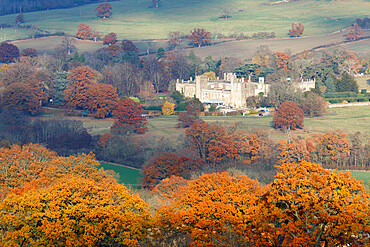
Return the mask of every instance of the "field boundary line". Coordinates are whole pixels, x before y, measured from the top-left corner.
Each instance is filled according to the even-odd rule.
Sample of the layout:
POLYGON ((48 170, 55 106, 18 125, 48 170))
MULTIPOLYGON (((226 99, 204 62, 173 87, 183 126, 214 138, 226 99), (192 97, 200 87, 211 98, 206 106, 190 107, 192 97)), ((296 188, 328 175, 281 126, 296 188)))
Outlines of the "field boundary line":
POLYGON ((137 168, 128 166, 126 165, 116 163, 104 161, 102 160, 97 160, 100 162, 113 165, 120 166, 135 170, 140 171, 142 171, 142 169, 137 168))

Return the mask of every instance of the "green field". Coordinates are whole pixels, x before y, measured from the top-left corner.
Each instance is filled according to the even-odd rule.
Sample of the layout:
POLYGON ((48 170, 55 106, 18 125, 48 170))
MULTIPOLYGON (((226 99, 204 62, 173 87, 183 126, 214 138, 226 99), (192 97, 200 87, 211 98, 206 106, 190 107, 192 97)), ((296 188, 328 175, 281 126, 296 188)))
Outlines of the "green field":
MULTIPOLYGON (((361 132, 366 140, 370 138, 370 106, 360 106, 356 107, 328 108, 327 112, 324 116, 317 118, 304 118, 304 129, 302 130, 291 131, 290 136, 304 136, 316 133, 323 133, 326 131, 341 130, 348 133, 361 132)), ((233 117, 203 117, 201 118, 207 122, 212 123, 216 122, 227 125, 231 125, 236 122, 239 122, 244 128, 249 129, 255 128, 259 129, 263 129, 267 131, 272 139, 276 141, 288 138, 288 135, 279 130, 275 130, 271 127, 272 117, 249 117, 235 116, 233 117)), ((150 119, 147 121, 149 131, 143 136, 155 135, 173 139, 174 140, 181 139, 184 134, 184 129, 176 127, 177 123, 177 116, 170 116, 150 119)), ((70 117, 67 119, 77 120, 81 120, 89 133, 94 135, 108 133, 113 122, 112 119, 99 120, 88 117, 70 117)))
MULTIPOLYGON (((181 0, 161 1, 161 8, 152 8, 151 0, 126 0, 111 3, 113 7, 113 14, 111 18, 101 19, 96 16, 94 10, 98 4, 94 4, 68 9, 63 9, 24 13, 26 24, 36 25, 40 28, 51 32, 64 31, 70 34, 75 34, 80 23, 86 23, 92 28, 104 34, 114 32, 118 34, 119 39, 149 39, 166 38, 169 31, 180 31, 186 34, 193 28, 205 28, 213 33, 217 32, 222 34, 243 33, 249 35, 258 32, 274 32, 279 36, 285 37, 292 22, 302 22, 305 26, 304 36, 311 36, 327 34, 348 27, 357 18, 364 18, 369 14, 370 2, 366 0, 322 1, 309 0, 305 1, 292 1, 288 3, 274 4, 267 0, 231 0, 227 1, 222 0, 187 1, 181 0), (230 9, 231 19, 219 19, 221 13, 224 8, 230 9)), ((13 23, 16 15, 0 16, 0 23, 13 23)))
POLYGON ((118 165, 110 164, 101 162, 101 166, 106 170, 112 170, 119 174, 120 178, 119 182, 124 184, 126 186, 134 188, 139 188, 141 184, 142 176, 141 172, 139 170, 122 166, 118 165))
POLYGON ((365 186, 368 192, 369 191, 370 193, 370 171, 350 171, 351 175, 356 178, 356 179, 361 180, 363 181, 365 186))
MULTIPOLYGON (((142 176, 141 172, 135 169, 130 168, 112 164, 104 163, 102 161, 101 166, 106 170, 112 170, 119 174, 120 178, 119 182, 122 183, 130 188, 134 188, 136 189, 140 188, 141 181, 143 176, 142 176)), ((368 191, 369 191, 370 187, 370 171, 350 171, 352 176, 359 180, 363 180, 364 184, 368 191)))

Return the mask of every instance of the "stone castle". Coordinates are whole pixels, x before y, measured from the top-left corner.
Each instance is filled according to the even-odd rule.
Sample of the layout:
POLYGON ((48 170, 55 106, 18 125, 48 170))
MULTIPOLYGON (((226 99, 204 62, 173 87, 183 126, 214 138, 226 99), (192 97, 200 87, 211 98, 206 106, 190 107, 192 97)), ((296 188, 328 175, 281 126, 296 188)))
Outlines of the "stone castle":
MULTIPOLYGON (((194 82, 191 77, 189 81, 177 80, 176 86, 176 90, 184 94, 185 97, 197 97, 203 104, 209 104, 213 103, 217 105, 221 105, 232 108, 243 108, 247 107, 246 103, 246 99, 251 96, 258 96, 259 94, 263 94, 263 96, 268 96, 270 84, 265 84, 263 77, 260 77, 258 82, 253 82, 249 79, 241 78, 237 78, 235 74, 231 73, 225 73, 223 81, 218 78, 216 80, 209 80, 206 75, 196 76, 194 82)), ((302 81, 294 84, 303 91, 308 91, 315 87, 315 81, 302 81)))

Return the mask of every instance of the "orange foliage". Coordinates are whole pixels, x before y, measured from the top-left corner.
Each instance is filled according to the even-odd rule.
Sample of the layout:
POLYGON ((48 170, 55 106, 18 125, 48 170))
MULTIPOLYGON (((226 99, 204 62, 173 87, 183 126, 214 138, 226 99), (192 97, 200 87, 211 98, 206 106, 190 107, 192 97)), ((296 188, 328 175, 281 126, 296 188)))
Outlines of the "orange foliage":
POLYGON ((229 160, 243 160, 245 164, 260 161, 265 158, 269 158, 264 153, 269 152, 268 149, 273 146, 270 141, 259 134, 249 134, 244 131, 236 130, 227 131, 224 127, 213 124, 208 124, 203 121, 199 121, 190 126, 185 132, 187 141, 193 149, 197 151, 200 158, 213 164, 221 163, 221 162, 229 160))
POLYGON ((4 197, 11 191, 16 187, 20 187, 29 182, 40 177, 45 171, 48 167, 51 160, 57 157, 56 152, 49 150, 42 146, 37 144, 29 144, 24 146, 14 145, 9 148, 0 148, 0 198, 4 197))
POLYGON ((292 101, 285 101, 279 108, 277 112, 275 114, 273 118, 273 124, 276 129, 280 128, 283 130, 290 130, 290 129, 294 130, 297 128, 303 128, 304 124, 303 122, 304 118, 304 114, 302 109, 298 107, 296 103, 292 101))
POLYGON ((110 113, 111 113, 116 106, 118 97, 116 88, 111 85, 107 84, 96 84, 96 78, 100 74, 89 66, 82 66, 72 69, 70 74, 68 76, 72 84, 68 85, 64 93, 67 104, 70 108, 91 111, 95 117, 100 118, 104 118, 110 113))
POLYGON ((300 37, 302 34, 304 30, 304 25, 299 22, 299 24, 292 23, 292 27, 289 31, 289 35, 292 37, 300 37))
POLYGON ((364 32, 363 34, 362 29, 356 22, 354 25, 347 28, 348 34, 346 36, 347 39, 352 41, 357 40, 364 36, 364 32))
POLYGON ((315 157, 318 162, 327 164, 334 162, 339 162, 343 159, 350 157, 350 144, 347 138, 347 134, 340 131, 329 131, 324 134, 315 134, 311 136, 308 140, 312 146, 312 148, 315 152, 315 157))
POLYGON ((98 142, 98 145, 102 147, 105 147, 106 143, 109 139, 113 137, 113 135, 111 134, 107 133, 102 135, 101 135, 98 142))
POLYGON ((320 165, 303 161, 299 164, 293 163, 288 163, 277 166, 278 172, 273 183, 269 185, 259 201, 260 209, 258 216, 257 228, 261 237, 258 246, 343 246, 355 244, 366 246, 370 244, 368 236, 370 229, 370 198, 362 184, 347 173, 337 173, 326 170, 320 165))
POLYGON ((277 69, 280 70, 286 71, 290 70, 288 68, 290 57, 288 54, 279 52, 275 52, 274 55, 275 61, 277 65, 277 69))
POLYGON ((114 44, 117 42, 117 34, 113 32, 110 33, 104 36, 103 40, 103 44, 105 45, 109 45, 114 44))
POLYGON ((115 182, 107 182, 92 178, 88 178, 72 175, 61 177, 49 187, 40 190, 27 192, 21 195, 11 195, 0 204, 0 226, 3 232, 2 243, 6 246, 17 246, 21 245, 34 246, 99 246, 103 245, 126 246, 141 246, 141 242, 147 235, 147 230, 150 224, 151 218, 147 205, 136 195, 131 194, 126 187, 115 182))
POLYGON ((109 3, 101 3, 103 4, 99 4, 99 5, 95 10, 98 16, 102 18, 108 18, 112 13, 112 5, 109 3))
POLYGON ((202 28, 195 28, 195 29, 191 31, 191 35, 189 36, 189 40, 196 46, 200 47, 205 44, 209 43, 211 40, 211 33, 202 28))
POLYGON ((142 186, 146 188, 153 189, 160 181, 173 175, 177 176, 186 177, 193 171, 196 171, 200 169, 203 164, 204 166, 204 161, 198 160, 194 160, 190 158, 184 157, 179 157, 175 154, 171 153, 166 153, 154 158, 154 160, 145 167, 143 172, 144 176, 142 186))
POLYGON ((130 127, 132 127, 136 133, 143 134, 147 128, 147 123, 146 125, 147 120, 143 117, 144 111, 139 103, 136 102, 131 99, 122 99, 117 103, 117 107, 113 112, 113 117, 115 121, 111 129, 116 130, 124 128, 123 132, 128 132, 130 127))
POLYGON ((160 183, 156 185, 154 189, 152 190, 152 194, 156 194, 160 196, 160 198, 164 200, 164 201, 168 200, 172 200, 172 199, 177 193, 181 193, 181 191, 182 187, 188 184, 188 180, 187 180, 182 177, 176 176, 177 175, 173 175, 168 178, 166 178, 160 181, 160 183))
POLYGON ((261 189, 258 182, 245 176, 241 176, 231 177, 225 172, 203 175, 194 181, 189 181, 187 186, 182 187, 179 193, 173 193, 173 199, 168 206, 164 206, 157 211, 157 224, 162 238, 180 232, 186 233, 190 235, 190 242, 189 246, 250 246, 258 237, 253 234, 251 223, 256 216, 253 212, 257 206, 256 202, 261 189))

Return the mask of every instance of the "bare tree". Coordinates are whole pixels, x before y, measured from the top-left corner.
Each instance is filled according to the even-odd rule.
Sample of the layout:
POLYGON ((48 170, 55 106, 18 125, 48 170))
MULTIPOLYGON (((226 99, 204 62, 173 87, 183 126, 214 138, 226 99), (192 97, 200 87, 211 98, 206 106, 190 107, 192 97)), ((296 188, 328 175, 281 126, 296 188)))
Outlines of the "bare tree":
POLYGON ((75 51, 76 48, 74 44, 75 43, 74 39, 70 36, 64 36, 64 37, 60 46, 68 55, 71 55, 72 52, 75 51))

